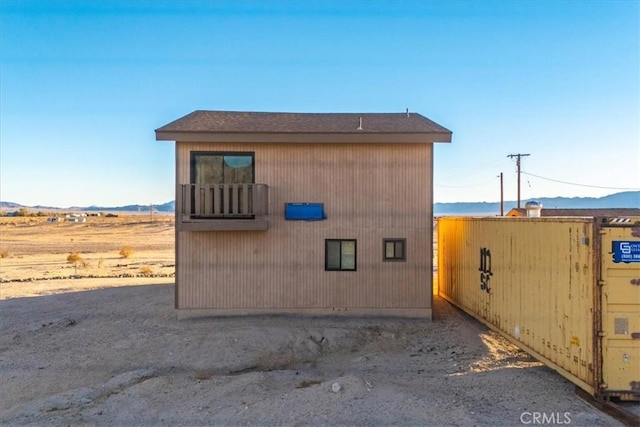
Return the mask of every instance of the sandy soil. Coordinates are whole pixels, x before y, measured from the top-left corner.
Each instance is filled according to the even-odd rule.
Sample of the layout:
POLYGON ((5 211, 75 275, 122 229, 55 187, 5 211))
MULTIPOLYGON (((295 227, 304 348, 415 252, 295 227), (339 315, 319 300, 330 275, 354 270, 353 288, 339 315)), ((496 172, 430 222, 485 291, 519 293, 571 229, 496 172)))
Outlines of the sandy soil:
MULTIPOLYGON (((144 278, 143 283, 149 283, 148 278, 155 278, 154 283, 172 283, 175 272, 173 216, 155 216, 151 222, 147 215, 112 218, 89 217, 86 223, 48 223, 45 218, 0 218, 0 283, 5 283, 0 289, 0 298, 11 297, 16 286, 35 295, 53 286, 41 282, 62 279, 73 279, 77 282, 71 286, 68 281, 62 282, 62 287, 88 289, 93 283, 96 287, 113 286, 114 281, 98 282, 94 281, 84 282, 78 279, 95 278, 144 278), (80 259, 74 263, 66 260, 71 253, 79 254, 80 259), (122 248, 128 248, 130 252, 126 258, 121 254, 122 248), (20 286, 19 282, 31 282, 30 287, 20 286)), ((58 292, 54 284, 51 292, 58 292)))
MULTIPOLYGON (((67 246, 80 237, 81 228, 44 228, 47 224, 31 224, 41 242, 58 242, 65 247, 31 245, 25 226, 0 225, 0 246, 11 254, 1 260, 0 307, 0 425, 188 425, 441 425, 484 426, 533 424, 534 417, 577 426, 611 426, 619 424, 575 396, 572 384, 436 296, 433 322, 409 319, 278 316, 214 317, 178 320, 173 305, 172 277, 110 277, 43 280, 45 270, 69 273, 64 254, 81 248, 67 246), (62 265, 42 264, 41 255, 62 265)), ((142 262, 156 266, 172 263, 173 224, 139 225, 112 226, 114 232, 88 239, 82 242, 86 258, 103 254, 103 277, 127 271, 118 255, 120 244, 134 244, 135 254, 127 263, 142 262), (134 239, 141 230, 153 237, 134 239)))

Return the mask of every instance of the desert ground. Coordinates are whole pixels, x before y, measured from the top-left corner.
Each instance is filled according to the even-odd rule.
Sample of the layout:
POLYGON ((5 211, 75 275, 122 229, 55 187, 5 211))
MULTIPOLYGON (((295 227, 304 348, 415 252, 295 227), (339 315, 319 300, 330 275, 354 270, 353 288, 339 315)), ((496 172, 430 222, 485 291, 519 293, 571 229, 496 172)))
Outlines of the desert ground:
POLYGON ((134 217, 88 218, 86 223, 48 223, 42 218, 0 218, 0 425, 111 425, 115 426, 292 425, 354 425, 507 426, 545 424, 585 426, 614 426, 620 423, 576 397, 573 384, 434 295, 434 321, 375 317, 320 317, 292 315, 209 317, 179 320, 173 306, 173 223, 170 217, 134 217), (66 260, 72 252, 79 255, 75 262, 66 260))
MULTIPOLYGON (((57 222, 48 222, 46 217, 0 217, 0 282, 4 283, 0 292, 0 299, 16 296, 11 293, 15 286, 20 290, 19 295, 26 296, 23 292, 31 292, 35 296, 48 289, 55 293, 58 283, 43 283, 57 280, 66 285, 67 278, 80 287, 102 286, 103 281, 85 279, 143 278, 142 283, 173 283, 174 265, 174 238, 173 217, 168 215, 129 215, 114 217, 87 217, 85 223, 57 222), (74 262, 68 260, 69 254, 77 254, 80 258, 74 262), (29 287, 15 284, 28 281, 29 287)), ((127 280, 119 280, 124 284, 127 280)))

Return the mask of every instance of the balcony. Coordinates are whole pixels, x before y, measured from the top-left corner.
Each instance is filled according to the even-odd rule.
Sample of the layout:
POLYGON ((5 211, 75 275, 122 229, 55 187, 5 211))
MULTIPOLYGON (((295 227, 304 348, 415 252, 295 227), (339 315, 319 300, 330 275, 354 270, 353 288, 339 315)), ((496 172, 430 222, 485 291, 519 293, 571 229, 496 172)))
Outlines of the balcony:
POLYGON ((179 231, 214 231, 251 230, 268 230, 268 222, 266 218, 268 212, 268 186, 264 184, 182 184, 178 186, 176 205, 177 215, 177 226, 179 231))

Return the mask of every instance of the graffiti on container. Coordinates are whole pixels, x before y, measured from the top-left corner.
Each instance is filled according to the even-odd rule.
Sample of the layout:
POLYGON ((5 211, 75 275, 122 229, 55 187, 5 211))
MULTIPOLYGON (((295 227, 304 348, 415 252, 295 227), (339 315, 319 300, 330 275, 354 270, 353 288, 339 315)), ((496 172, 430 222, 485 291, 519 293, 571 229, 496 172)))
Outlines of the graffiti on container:
POLYGON ((491 276, 493 275, 492 269, 491 254, 490 250, 487 248, 480 248, 480 265, 479 269, 480 273, 480 289, 489 293, 491 289, 489 284, 491 276))

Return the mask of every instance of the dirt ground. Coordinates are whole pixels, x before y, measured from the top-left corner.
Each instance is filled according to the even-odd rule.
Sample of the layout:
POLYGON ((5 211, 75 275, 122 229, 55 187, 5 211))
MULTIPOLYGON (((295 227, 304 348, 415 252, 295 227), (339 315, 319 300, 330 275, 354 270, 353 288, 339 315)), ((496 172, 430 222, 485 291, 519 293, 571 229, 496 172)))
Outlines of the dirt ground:
POLYGON ((348 425, 509 426, 535 424, 566 424, 578 426, 614 426, 620 424, 578 398, 571 383, 436 296, 433 322, 413 319, 274 316, 214 317, 178 320, 173 305, 173 225, 170 221, 150 223, 137 219, 115 223, 0 225, 0 250, 9 252, 0 262, 0 425, 111 425, 115 426, 288 425, 348 425), (80 252, 87 265, 76 269, 65 261, 71 251, 80 252), (122 245, 133 246, 133 255, 124 259, 118 253, 122 245), (153 274, 138 273, 143 266, 151 266, 153 274))
MULTIPOLYGON (((61 279, 105 278, 128 277, 162 278, 173 277, 175 270, 173 217, 167 215, 150 218, 146 215, 130 216, 116 218, 88 217, 86 223, 48 222, 46 218, 14 218, 0 217, 0 283, 30 282, 37 287, 38 282, 61 279), (76 254, 80 257, 75 263, 67 260, 70 254, 76 254)), ((4 286, 0 291, 8 292, 4 286)), ((161 282, 171 283, 172 279, 161 282)))

